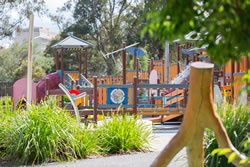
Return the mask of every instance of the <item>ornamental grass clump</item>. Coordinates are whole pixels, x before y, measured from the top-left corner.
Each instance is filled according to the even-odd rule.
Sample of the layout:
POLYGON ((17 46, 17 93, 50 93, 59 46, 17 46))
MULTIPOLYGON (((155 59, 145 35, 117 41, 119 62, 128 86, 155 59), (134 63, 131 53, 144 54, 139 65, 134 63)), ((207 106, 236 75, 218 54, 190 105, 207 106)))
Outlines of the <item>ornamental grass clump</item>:
POLYGON ((148 151, 150 148, 150 143, 149 143, 152 138, 152 130, 150 126, 146 124, 141 121, 138 121, 140 117, 134 116, 128 116, 128 114, 122 115, 111 114, 111 119, 108 119, 104 117, 103 124, 98 127, 98 131, 100 140, 100 146, 103 148, 103 152, 106 153, 110 154, 115 153, 120 153, 136 151, 148 151))
POLYGON ((98 153, 99 148, 97 147, 98 139, 93 129, 86 128, 82 128, 76 119, 62 109, 58 108, 55 103, 48 101, 48 105, 44 102, 36 106, 32 104, 28 109, 21 111, 21 109, 11 110, 9 106, 3 110, 0 102, 0 119, 1 123, 0 130, 0 161, 5 161, 10 162, 15 160, 14 164, 41 163, 52 161, 68 161, 73 159, 84 158, 88 155, 98 153))
MULTIPOLYGON (((245 144, 243 144, 245 140, 249 139, 250 126, 249 124, 250 114, 249 110, 250 110, 249 106, 234 106, 225 102, 224 106, 217 105, 217 111, 223 124, 232 143, 235 147, 238 150, 242 153, 244 153, 248 156, 250 156, 250 152, 245 150, 243 146, 245 144)), ((233 167, 234 165, 230 163, 228 163, 228 159, 224 156, 221 156, 217 154, 213 155, 211 155, 212 151, 218 148, 218 144, 215 138, 214 134, 211 130, 207 129, 205 133, 205 161, 204 163, 206 167, 233 167)))

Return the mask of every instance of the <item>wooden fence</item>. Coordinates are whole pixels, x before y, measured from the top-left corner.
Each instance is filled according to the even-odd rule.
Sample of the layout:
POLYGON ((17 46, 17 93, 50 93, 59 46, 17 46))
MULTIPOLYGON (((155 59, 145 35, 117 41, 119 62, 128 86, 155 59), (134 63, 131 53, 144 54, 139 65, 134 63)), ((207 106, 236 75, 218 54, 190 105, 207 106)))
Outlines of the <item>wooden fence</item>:
MULTIPOLYGON (((150 84, 142 83, 138 84, 137 78, 133 78, 133 82, 125 84, 105 84, 102 79, 102 83, 98 82, 99 77, 94 77, 93 82, 94 88, 89 88, 79 89, 79 92, 86 92, 87 96, 82 99, 82 102, 78 103, 80 106, 80 115, 94 115, 95 121, 98 114, 106 114, 112 112, 119 112, 124 111, 135 114, 142 115, 159 115, 182 114, 185 110, 186 105, 188 96, 188 85, 180 84, 171 85, 169 84, 150 84), (123 99, 121 103, 119 102, 115 102, 115 98, 119 98, 123 99)), ((60 90, 50 90, 46 85, 46 91, 47 95, 54 95, 61 96, 65 94, 60 90)))
POLYGON ((0 97, 4 96, 8 96, 6 95, 11 96, 12 94, 12 89, 13 83, 11 82, 0 82, 0 97))

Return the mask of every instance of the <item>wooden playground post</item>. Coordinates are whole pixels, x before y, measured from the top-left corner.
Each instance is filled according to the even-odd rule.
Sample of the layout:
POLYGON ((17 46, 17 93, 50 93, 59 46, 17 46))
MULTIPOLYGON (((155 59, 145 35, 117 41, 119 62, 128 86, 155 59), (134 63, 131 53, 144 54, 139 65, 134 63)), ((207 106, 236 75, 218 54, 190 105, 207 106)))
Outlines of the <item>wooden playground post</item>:
POLYGON ((237 61, 236 68, 236 72, 239 73, 240 71, 240 63, 241 62, 237 61))
POLYGON ((137 85, 138 81, 137 77, 134 76, 133 79, 133 112, 136 116, 137 114, 137 100, 138 102, 137 95, 137 85))
POLYGON ((204 166, 204 154, 203 143, 204 129, 209 128, 214 131, 214 132, 220 148, 230 148, 231 152, 227 153, 225 157, 229 157, 230 154, 234 152, 238 156, 231 162, 235 165, 239 167, 244 166, 239 162, 246 157, 241 155, 235 148, 232 144, 221 121, 220 120, 218 115, 214 108, 214 104, 212 98, 212 83, 213 69, 214 65, 209 63, 196 62, 191 65, 190 79, 189 96, 187 107, 184 117, 183 122, 179 131, 172 139, 166 147, 162 150, 160 154, 155 160, 151 166, 156 167, 166 167, 177 153, 184 147, 187 147, 187 151, 188 165, 191 167, 200 167, 204 166))
MULTIPOLYGON (((62 46, 61 51, 61 74, 62 84, 64 84, 64 65, 63 67, 64 61, 64 49, 62 46)), ((61 96, 61 107, 64 107, 64 98, 65 97, 61 96)))
POLYGON ((79 56, 79 75, 83 74, 82 73, 82 51, 80 49, 79 56))
POLYGON ((139 81, 139 58, 137 58, 136 61, 136 73, 137 81, 139 81))
POLYGON ((59 70, 59 60, 58 49, 56 49, 56 70, 59 70))
POLYGON ((154 71, 154 59, 152 57, 151 62, 151 67, 150 70, 151 68, 150 73, 153 69, 154 71))
POLYGON ((162 69, 163 67, 162 73, 163 71, 162 77, 162 81, 164 84, 165 80, 165 60, 162 60, 162 69))
POLYGON ((84 66, 85 70, 85 76, 87 79, 88 74, 88 70, 87 67, 88 69, 87 64, 87 48, 85 48, 85 63, 84 61, 85 67, 84 66))
POLYGON ((94 103, 93 106, 94 104, 93 112, 94 118, 94 122, 97 122, 97 78, 95 75, 93 78, 94 80, 94 84, 93 82, 94 88, 94 92, 93 90, 94 98, 94 103))
POLYGON ((234 88, 233 84, 234 80, 234 76, 235 68, 233 60, 231 60, 231 90, 232 96, 231 94, 232 99, 232 103, 234 100, 234 88))
POLYGON ((63 48, 61 48, 61 73, 62 85, 64 82, 64 65, 63 67, 64 61, 64 57, 63 48))
POLYGON ((136 61, 136 50, 134 50, 134 70, 136 70, 136 64, 137 66, 136 61))
POLYGON ((122 53, 122 57, 123 71, 123 84, 126 84, 126 48, 125 50, 126 46, 126 44, 124 41, 122 47, 123 48, 122 53))

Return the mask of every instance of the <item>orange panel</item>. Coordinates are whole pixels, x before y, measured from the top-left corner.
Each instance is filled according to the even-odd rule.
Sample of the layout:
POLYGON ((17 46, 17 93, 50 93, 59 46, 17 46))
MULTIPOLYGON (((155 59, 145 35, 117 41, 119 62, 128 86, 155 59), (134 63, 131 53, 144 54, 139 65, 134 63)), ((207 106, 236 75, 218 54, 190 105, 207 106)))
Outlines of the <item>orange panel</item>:
POLYGON ((103 104, 107 104, 107 88, 103 88, 103 94, 102 92, 103 98, 103 104))
POLYGON ((128 104, 133 104, 133 99, 132 92, 132 88, 128 88, 128 104))

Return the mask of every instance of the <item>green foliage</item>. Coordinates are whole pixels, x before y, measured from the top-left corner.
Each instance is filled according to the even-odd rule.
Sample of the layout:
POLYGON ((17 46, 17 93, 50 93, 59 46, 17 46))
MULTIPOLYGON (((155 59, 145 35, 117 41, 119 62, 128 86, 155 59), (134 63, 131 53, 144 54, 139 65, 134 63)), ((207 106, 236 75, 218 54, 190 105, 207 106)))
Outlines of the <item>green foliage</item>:
MULTIPOLYGON (((27 72, 27 61, 28 45, 29 44, 26 43, 22 44, 15 44, 11 45, 11 47, 7 49, 0 50, 0 81, 10 81, 12 82, 25 76, 26 76, 27 72)), ((33 76, 35 81, 37 81, 42 77, 46 75, 46 72, 50 72, 52 66, 54 62, 53 63, 53 58, 48 58, 40 55, 43 53, 37 51, 37 44, 36 44, 34 45, 33 46, 33 55, 37 55, 33 57, 33 76)))
MULTIPOLYGON (((52 20, 56 22, 63 31, 61 34, 61 40, 67 36, 67 32, 74 32, 74 36, 84 39, 94 44, 94 48, 90 48, 88 51, 88 66, 89 74, 101 75, 105 74, 112 75, 121 73, 122 69, 122 59, 121 52, 111 55, 106 58, 102 56, 106 54, 122 47, 122 41, 129 45, 139 41, 140 45, 135 47, 141 47, 146 49, 150 58, 163 59, 164 51, 158 39, 153 39, 147 34, 142 40, 140 37, 140 32, 146 22, 146 18, 138 19, 143 15, 144 9, 144 4, 142 1, 132 0, 128 0, 100 1, 101 0, 93 1, 89 0, 79 1, 74 1, 68 0, 61 9, 57 9, 61 12, 56 16, 51 16, 52 20), (66 12, 72 12, 75 22, 70 24, 62 15, 66 12)), ((72 70, 78 70, 78 66, 73 67, 75 63, 71 61, 69 56, 65 55, 65 61, 69 60, 65 65, 66 69, 71 63, 72 70)), ((47 56, 55 56, 55 53, 48 47, 46 53, 47 56)), ((130 57, 127 53, 127 67, 130 68, 129 65, 130 57)))
POLYGON ((170 0, 166 2, 165 0, 160 0, 156 1, 146 1, 146 7, 152 10, 146 14, 148 22, 141 34, 149 33, 150 35, 160 39, 163 43, 167 40, 171 41, 177 39, 184 40, 184 36, 189 33, 193 32, 192 38, 200 37, 197 45, 201 46, 205 44, 208 44, 207 52, 217 63, 222 64, 228 61, 229 59, 238 60, 240 56, 244 55, 250 51, 249 45, 250 41, 249 35, 250 17, 249 13, 250 3, 249 1, 242 1, 224 0, 220 1, 206 0, 170 0))
POLYGON ((33 64, 37 66, 39 66, 47 73, 53 72, 52 71, 52 67, 55 63, 53 58, 51 57, 47 57, 40 55, 38 56, 34 56, 32 62, 33 60, 33 64))
POLYGON ((25 19, 29 17, 30 12, 36 13, 40 15, 44 14, 47 10, 45 5, 45 1, 43 0, 1 0, 0 4, 1 8, 0 13, 0 39, 7 37, 11 37, 16 28, 22 24, 25 19), (15 14, 15 16, 12 15, 15 14))
MULTIPOLYGON (((39 66, 34 63, 34 65, 32 62, 32 80, 37 81, 38 81, 43 77, 46 75, 45 71, 39 66)), ((20 78, 27 77, 27 60, 25 61, 23 61, 21 65, 14 71, 15 80, 18 80, 20 78)))
MULTIPOLYGON (((147 62, 149 58, 149 57, 146 50, 141 48, 139 48, 143 50, 146 55, 147 56, 139 57, 139 61, 142 61, 138 63, 140 64, 140 69, 138 70, 146 71, 148 67, 148 62, 147 62)), ((134 68, 134 57, 132 55, 128 54, 127 58, 129 58, 129 64, 128 68, 129 70, 133 70, 134 68)))
MULTIPOLYGON (((225 103, 224 106, 221 106, 217 105, 217 111, 224 126, 230 139, 235 147, 237 149, 241 152, 247 154, 245 155, 250 156, 250 150, 248 150, 244 149, 243 144, 246 139, 249 138, 248 134, 250 130, 249 119, 250 119, 249 106, 244 107, 240 106, 233 106, 230 104, 225 103)), ((207 129, 205 133, 205 166, 208 167, 229 167, 234 165, 230 164, 232 163, 228 164, 228 160, 230 163, 234 157, 235 159, 235 155, 233 153, 228 159, 224 156, 219 155, 223 155, 228 152, 232 151, 225 148, 226 149, 216 149, 218 148, 218 144, 215 138, 214 134, 211 130, 207 129)))
POLYGON ((20 164, 27 163, 36 163, 47 162, 53 160, 57 160, 59 161, 64 160, 68 161, 73 159, 84 158, 90 154, 96 153, 98 152, 97 137, 89 128, 84 128, 80 127, 78 122, 62 109, 57 108, 56 103, 50 103, 50 100, 48 104, 42 103, 37 106, 33 105, 25 111, 18 109, 15 111, 11 110, 10 107, 3 109, 0 102, 0 119, 1 123, 0 132, 0 157, 1 161, 8 161, 20 164))
POLYGON ((110 119, 104 118, 103 123, 99 128, 99 132, 100 144, 103 149, 104 152, 109 153, 118 153, 134 151, 145 151, 149 150, 150 147, 149 142, 152 138, 151 133, 151 128, 142 122, 138 121, 139 118, 135 116, 130 117, 126 114, 125 116, 112 114, 112 119, 110 119))
POLYGON ((84 129, 76 120, 76 119, 63 109, 58 108, 56 105, 56 98, 50 98, 47 102, 43 102, 36 106, 32 104, 27 110, 22 106, 13 111, 10 103, 7 99, 4 106, 0 98, 0 120, 1 124, 0 129, 0 165, 4 162, 12 165, 27 164, 44 163, 52 161, 69 161, 73 159, 77 159, 84 158, 91 154, 124 152, 139 151, 147 151, 149 148, 149 142, 152 137, 150 128, 141 122, 138 122, 138 117, 129 117, 128 115, 122 116, 113 114, 111 119, 105 119, 102 125, 94 127, 90 125, 85 124, 84 129))

